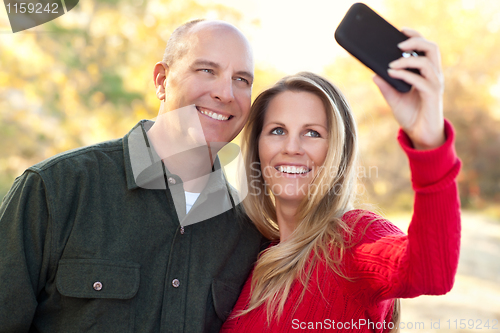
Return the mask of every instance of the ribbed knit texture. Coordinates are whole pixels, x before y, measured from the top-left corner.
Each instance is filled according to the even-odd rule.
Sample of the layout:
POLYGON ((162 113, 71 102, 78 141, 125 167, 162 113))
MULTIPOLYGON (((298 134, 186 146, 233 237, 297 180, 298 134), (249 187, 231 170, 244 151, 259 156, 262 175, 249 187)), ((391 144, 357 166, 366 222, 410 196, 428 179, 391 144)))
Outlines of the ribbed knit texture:
MULTIPOLYGON (((441 295, 451 290, 458 265, 460 242, 460 211, 456 180, 461 164, 454 151, 454 132, 450 123, 445 121, 446 142, 435 150, 421 151, 414 150, 408 136, 400 129, 398 140, 409 159, 415 197, 413 217, 406 236, 395 226, 374 213, 360 210, 350 211, 343 216, 343 220, 353 225, 357 244, 346 253, 344 260, 346 274, 354 280, 350 281, 338 276, 321 261, 314 268, 308 288, 301 303, 297 303, 304 286, 295 281, 286 303, 282 318, 267 325, 265 305, 245 315, 227 320, 220 332, 294 332, 308 330, 319 332, 389 332, 394 298, 409 298, 421 295, 441 295)), ((233 310, 233 314, 247 307, 250 297, 251 279, 250 275, 233 310)))

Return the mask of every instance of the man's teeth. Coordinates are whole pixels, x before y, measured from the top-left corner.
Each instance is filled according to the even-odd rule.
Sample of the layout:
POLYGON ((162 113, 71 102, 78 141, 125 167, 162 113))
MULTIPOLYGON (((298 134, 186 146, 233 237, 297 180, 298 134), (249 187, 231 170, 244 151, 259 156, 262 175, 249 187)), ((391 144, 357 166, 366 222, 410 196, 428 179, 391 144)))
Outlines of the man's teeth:
POLYGON ((229 117, 224 116, 220 114, 214 113, 216 112, 209 111, 199 108, 198 107, 199 112, 212 118, 218 120, 220 120, 224 121, 229 119, 229 117))
POLYGON ((305 167, 297 166, 278 166, 277 168, 280 172, 292 174, 303 174, 309 172, 309 169, 305 167))

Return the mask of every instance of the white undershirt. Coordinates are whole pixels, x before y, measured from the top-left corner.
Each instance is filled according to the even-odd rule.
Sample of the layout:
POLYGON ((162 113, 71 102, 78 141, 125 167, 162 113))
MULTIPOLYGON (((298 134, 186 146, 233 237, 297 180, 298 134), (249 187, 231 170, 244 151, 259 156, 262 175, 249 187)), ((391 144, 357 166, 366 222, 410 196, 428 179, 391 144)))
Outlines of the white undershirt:
POLYGON ((186 215, 192 207, 196 201, 200 194, 201 193, 197 193, 189 192, 185 191, 186 205, 186 215))

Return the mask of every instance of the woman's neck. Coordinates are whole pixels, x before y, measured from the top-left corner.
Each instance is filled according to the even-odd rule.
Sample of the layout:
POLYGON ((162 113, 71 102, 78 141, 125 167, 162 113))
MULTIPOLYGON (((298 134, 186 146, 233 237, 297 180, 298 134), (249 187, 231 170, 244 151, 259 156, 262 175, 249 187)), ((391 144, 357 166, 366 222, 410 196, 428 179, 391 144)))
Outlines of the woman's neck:
POLYGON ((276 199, 276 205, 277 223, 279 228, 280 238, 280 242, 285 241, 293 232, 296 228, 298 223, 298 219, 296 215, 299 204, 300 203, 296 201, 292 201, 276 199))

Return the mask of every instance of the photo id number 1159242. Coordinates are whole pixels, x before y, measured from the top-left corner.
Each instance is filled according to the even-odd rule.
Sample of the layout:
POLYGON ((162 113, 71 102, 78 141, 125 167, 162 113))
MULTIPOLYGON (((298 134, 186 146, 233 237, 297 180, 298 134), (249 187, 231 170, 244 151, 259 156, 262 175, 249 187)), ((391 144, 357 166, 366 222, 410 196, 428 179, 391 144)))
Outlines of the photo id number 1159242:
POLYGON ((446 322, 447 326, 446 328, 455 330, 460 329, 465 330, 463 329, 488 330, 500 330, 499 321, 496 319, 489 320, 475 319, 456 319, 452 320, 448 319, 446 322))
POLYGON ((33 14, 46 14, 48 13, 55 14, 59 13, 59 3, 49 3, 45 4, 39 3, 19 3, 17 2, 12 4, 10 3, 6 3, 7 14, 22 14, 26 13, 33 14))

